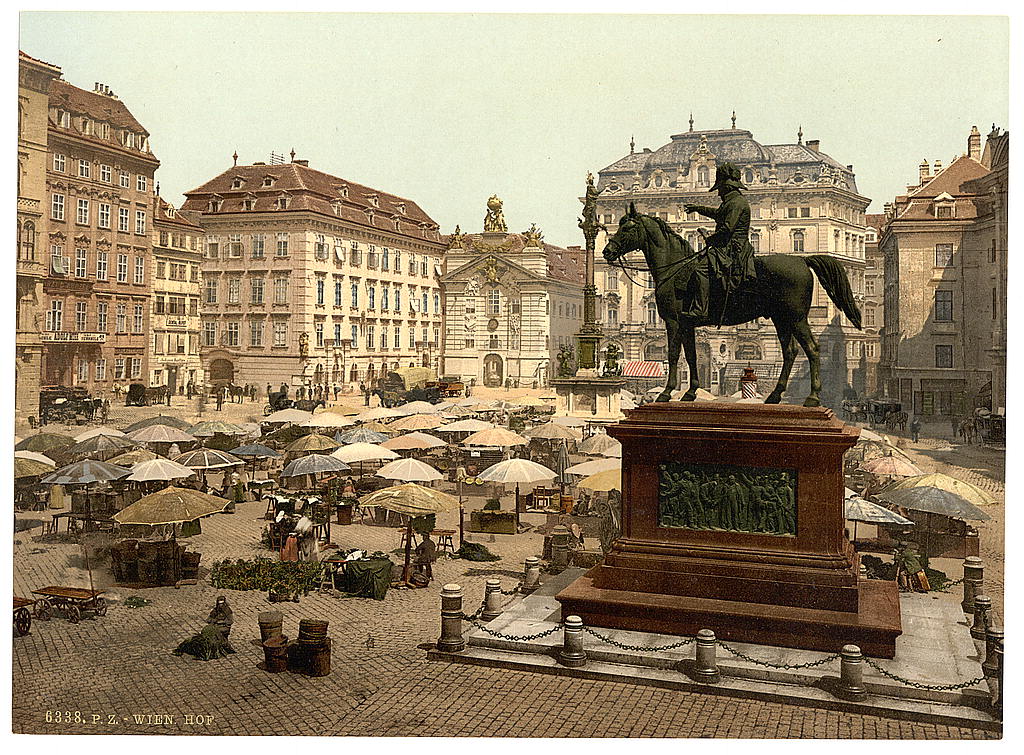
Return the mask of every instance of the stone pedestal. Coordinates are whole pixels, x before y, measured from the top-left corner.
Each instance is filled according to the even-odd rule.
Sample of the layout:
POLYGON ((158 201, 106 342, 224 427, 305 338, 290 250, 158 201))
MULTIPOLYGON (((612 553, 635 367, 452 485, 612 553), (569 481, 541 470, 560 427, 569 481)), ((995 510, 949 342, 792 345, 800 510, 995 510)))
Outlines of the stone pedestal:
POLYGON ((893 658, 896 638, 901 632, 898 598, 895 583, 859 579, 859 558, 844 535, 842 454, 857 441, 858 431, 841 423, 829 409, 774 405, 669 402, 644 406, 630 412, 629 418, 608 428, 609 434, 623 442, 622 533, 602 563, 557 595, 564 616, 579 614, 587 625, 687 635, 709 628, 721 639, 836 652, 846 644, 856 644, 868 655, 893 658))
POLYGON ((618 421, 624 416, 620 408, 620 393, 626 383, 625 379, 597 377, 595 369, 593 375, 579 374, 573 377, 551 379, 550 383, 557 395, 556 415, 578 417, 602 423, 618 421))

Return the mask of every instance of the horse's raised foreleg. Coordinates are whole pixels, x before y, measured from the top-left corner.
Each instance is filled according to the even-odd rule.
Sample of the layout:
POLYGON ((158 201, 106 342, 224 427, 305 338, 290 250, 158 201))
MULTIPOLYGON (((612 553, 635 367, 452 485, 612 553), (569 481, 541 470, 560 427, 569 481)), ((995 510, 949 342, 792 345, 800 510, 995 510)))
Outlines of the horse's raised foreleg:
POLYGON ((668 340, 668 350, 669 372, 666 386, 656 399, 656 402, 667 402, 671 400, 671 394, 678 386, 678 376, 677 371, 681 342, 681 327, 678 321, 670 319, 665 320, 668 340))
POLYGON ((680 327, 680 337, 685 355, 689 374, 689 384, 688 389, 681 399, 684 401, 694 401, 696 397, 696 393, 699 386, 699 376, 697 368, 697 360, 695 338, 695 331, 692 325, 681 326, 680 327))
POLYGON ((809 364, 810 381, 811 389, 809 394, 803 405, 811 407, 820 405, 819 395, 821 388, 819 346, 805 318, 793 326, 793 333, 806 354, 809 364))
POLYGON ((783 363, 777 384, 763 403, 770 404, 780 403, 783 394, 788 386, 788 382, 798 349, 798 345, 791 328, 788 324, 784 325, 776 323, 776 328, 783 355, 783 363))

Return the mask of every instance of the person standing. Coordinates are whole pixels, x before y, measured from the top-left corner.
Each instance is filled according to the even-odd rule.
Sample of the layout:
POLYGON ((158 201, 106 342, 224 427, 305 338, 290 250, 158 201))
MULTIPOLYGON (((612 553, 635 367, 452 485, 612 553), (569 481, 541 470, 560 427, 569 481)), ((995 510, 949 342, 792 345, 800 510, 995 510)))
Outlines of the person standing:
POLYGON ((910 424, 910 429, 913 443, 919 443, 919 436, 921 428, 921 423, 919 417, 915 415, 910 424))
POLYGON ((224 397, 224 388, 218 388, 216 392, 216 410, 221 411, 223 407, 224 397))

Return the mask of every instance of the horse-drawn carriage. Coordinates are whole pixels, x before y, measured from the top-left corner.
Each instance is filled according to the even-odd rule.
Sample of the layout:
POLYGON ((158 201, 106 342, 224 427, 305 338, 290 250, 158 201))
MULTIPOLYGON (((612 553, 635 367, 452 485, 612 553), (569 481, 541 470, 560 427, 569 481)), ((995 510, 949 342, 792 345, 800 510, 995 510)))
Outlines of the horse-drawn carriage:
POLYGON ((435 381, 428 381, 424 388, 431 389, 436 388, 444 398, 454 398, 461 397, 465 391, 465 385, 461 380, 456 377, 443 377, 435 381))
POLYGON ((85 389, 80 387, 56 386, 43 387, 40 393, 40 423, 82 424, 93 419, 102 405, 102 400, 91 397, 85 389))
POLYGON ((425 401, 432 404, 440 403, 444 395, 432 369, 423 367, 412 367, 388 372, 385 378, 381 379, 373 393, 379 397, 382 406, 389 408, 416 401, 425 401))
POLYGON ((284 409, 288 409, 292 408, 313 413, 317 408, 326 406, 326 402, 322 399, 310 399, 306 398, 298 399, 293 399, 289 397, 288 385, 282 385, 281 390, 270 393, 268 402, 264 408, 264 416, 268 416, 274 412, 284 409))
POLYGON ((860 409, 862 414, 873 427, 883 425, 892 432, 897 430, 905 431, 909 416, 902 408, 901 403, 891 399, 875 399, 862 403, 860 409))

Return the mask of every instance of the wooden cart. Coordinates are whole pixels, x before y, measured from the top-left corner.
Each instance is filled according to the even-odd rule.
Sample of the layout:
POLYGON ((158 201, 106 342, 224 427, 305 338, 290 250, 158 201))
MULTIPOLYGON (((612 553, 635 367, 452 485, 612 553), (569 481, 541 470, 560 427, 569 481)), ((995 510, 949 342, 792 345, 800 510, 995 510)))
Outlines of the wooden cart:
POLYGON ((61 611, 70 623, 78 623, 81 619, 83 611, 91 611, 96 616, 104 616, 107 610, 107 602, 100 596, 106 591, 73 587, 50 586, 37 590, 32 591, 41 597, 36 601, 35 610, 36 619, 45 620, 51 619, 55 611, 61 611))
POLYGON ((35 605, 35 601, 13 595, 13 630, 15 636, 23 636, 29 633, 31 627, 32 613, 31 607, 35 605))

